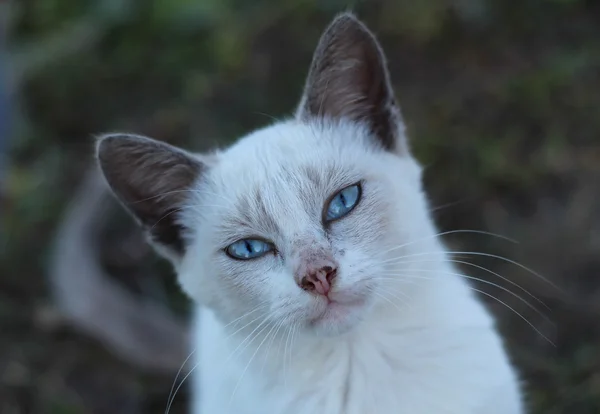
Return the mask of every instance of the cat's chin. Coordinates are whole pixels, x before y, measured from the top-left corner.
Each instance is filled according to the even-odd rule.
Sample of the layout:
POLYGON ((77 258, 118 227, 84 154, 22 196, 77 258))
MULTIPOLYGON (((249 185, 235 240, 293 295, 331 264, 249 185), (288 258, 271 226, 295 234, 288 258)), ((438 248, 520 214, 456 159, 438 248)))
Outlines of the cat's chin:
POLYGON ((359 324, 362 319, 363 314, 366 312, 367 304, 366 298, 361 298, 343 302, 333 301, 323 305, 319 310, 317 315, 310 318, 307 324, 309 329, 319 336, 337 336, 349 332, 359 324))

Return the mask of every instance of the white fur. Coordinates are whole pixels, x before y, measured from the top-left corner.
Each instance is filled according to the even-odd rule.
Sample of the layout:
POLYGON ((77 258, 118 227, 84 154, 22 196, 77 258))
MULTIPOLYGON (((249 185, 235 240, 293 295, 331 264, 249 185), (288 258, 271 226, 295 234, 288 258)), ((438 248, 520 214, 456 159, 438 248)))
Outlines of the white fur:
POLYGON ((296 117, 249 134, 227 150, 198 158, 183 151, 146 138, 116 135, 98 143, 98 159, 110 186, 145 228, 159 250, 175 264, 181 285, 197 305, 196 322, 193 414, 519 414, 523 412, 518 382, 493 321, 448 256, 431 217, 421 185, 421 169, 410 153, 386 68, 384 55, 372 33, 350 13, 335 18, 319 42, 296 117), (363 193, 352 212, 332 223, 324 223, 323 214, 331 197, 349 185, 360 185, 363 193), (251 260, 237 260, 225 254, 228 245, 245 238, 260 238, 276 247, 273 252, 251 260), (328 299, 303 289, 297 282, 326 266, 329 277, 337 271, 328 299))
POLYGON ((518 383, 492 319, 449 260, 428 212, 427 200, 421 188, 420 167, 408 153, 394 154, 374 146, 366 129, 352 122, 303 122, 291 120, 256 131, 216 156, 214 164, 198 183, 182 219, 193 232, 191 245, 177 267, 182 287, 197 303, 195 341, 197 369, 193 372, 193 413, 200 414, 388 414, 518 414, 523 412, 518 383), (342 302, 363 301, 357 304, 340 305, 325 315, 326 301, 299 288, 292 277, 300 249, 325 248, 333 254, 340 266, 332 296, 342 302), (320 213, 328 196, 362 179, 364 195, 355 210, 324 232, 320 213), (234 261, 222 251, 230 242, 257 235, 275 243, 280 253, 249 261, 234 261), (321 316, 317 324, 308 322, 321 316))

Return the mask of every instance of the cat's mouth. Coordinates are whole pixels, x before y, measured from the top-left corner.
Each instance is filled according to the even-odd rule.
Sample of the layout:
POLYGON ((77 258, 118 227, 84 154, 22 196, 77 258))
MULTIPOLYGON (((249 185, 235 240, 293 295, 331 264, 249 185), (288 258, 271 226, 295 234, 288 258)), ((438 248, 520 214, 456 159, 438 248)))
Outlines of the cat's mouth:
POLYGON ((350 319, 353 319, 358 311, 366 305, 367 301, 366 297, 335 297, 324 300, 319 308, 316 315, 309 319, 309 325, 314 326, 325 324, 330 326, 339 324, 342 325, 347 325, 350 319))

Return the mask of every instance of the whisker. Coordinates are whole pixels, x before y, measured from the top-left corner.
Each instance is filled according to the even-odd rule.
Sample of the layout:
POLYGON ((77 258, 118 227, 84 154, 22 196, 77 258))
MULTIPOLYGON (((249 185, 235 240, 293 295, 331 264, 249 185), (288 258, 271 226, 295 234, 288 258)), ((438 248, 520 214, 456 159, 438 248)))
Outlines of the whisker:
POLYGON ((532 275, 537 277, 562 293, 562 289, 546 278, 537 272, 526 266, 520 263, 502 256, 483 252, 463 251, 436 251, 434 252, 423 252, 400 256, 389 260, 383 261, 382 264, 396 264, 403 263, 402 260, 407 258, 431 255, 439 255, 443 256, 452 255, 468 255, 495 258, 514 265, 526 271, 532 275))
MULTIPOLYGON (((236 353, 240 347, 242 347, 258 329, 266 323, 270 323, 268 318, 274 314, 273 312, 259 324, 257 325, 251 333, 247 335, 245 339, 239 344, 225 361, 224 363, 228 363, 230 360, 236 353)), ((252 338, 248 344, 241 349, 240 354, 249 346, 256 337, 266 329, 270 325, 267 325, 262 329, 252 338)))
MULTIPOLYGON (((402 303, 402 305, 407 307, 412 310, 412 306, 410 302, 411 299, 409 295, 404 292, 400 291, 396 291, 394 292, 399 294, 404 298, 402 299, 400 298, 391 292, 389 291, 385 291, 386 294, 388 294, 394 298, 402 303)), ((379 291, 380 295, 381 294, 385 293, 383 291, 379 291)))
POLYGON ((544 281, 556 289, 562 292, 562 289, 546 278, 537 272, 526 266, 520 263, 502 256, 497 255, 483 252, 456 251, 450 251, 449 254, 462 254, 478 256, 487 257, 498 259, 514 265, 526 271, 544 281))
POLYGON ((460 233, 468 233, 484 235, 502 239, 508 241, 512 243, 519 244, 516 240, 510 238, 502 235, 490 232, 480 230, 464 229, 460 229, 456 230, 453 230, 441 232, 436 234, 419 238, 392 248, 385 251, 381 252, 382 256, 390 252, 425 240, 437 238, 441 237, 445 235, 460 233))
POLYGON ((222 197, 225 201, 229 202, 230 200, 224 197, 224 195, 211 192, 205 190, 185 189, 180 189, 178 190, 174 190, 168 191, 152 196, 134 201, 131 202, 131 204, 135 204, 144 202, 174 194, 181 193, 189 193, 203 195, 212 195, 222 197))
POLYGON ((430 208, 428 211, 431 213, 447 208, 455 206, 463 203, 470 200, 467 199, 463 199, 458 201, 446 203, 441 205, 430 208))
MULTIPOLYGON (((467 261, 461 260, 447 259, 443 259, 443 261, 448 262, 467 265, 487 272, 497 277, 522 291, 546 308, 547 310, 551 311, 551 308, 547 305, 540 299, 534 295, 529 291, 517 283, 495 272, 488 268, 467 261)), ((402 264, 425 263, 434 263, 439 262, 436 260, 417 260, 413 261, 401 261, 394 264, 402 264)), ((431 272, 435 272, 435 270, 431 270, 431 272)))
MULTIPOLYGON (((535 312, 542 317, 548 322, 554 324, 554 322, 546 315, 536 307, 520 296, 514 292, 500 285, 490 281, 465 274, 460 273, 448 272, 439 272, 439 274, 444 274, 456 276, 471 280, 477 281, 481 283, 493 286, 503 291, 508 293, 518 299, 535 312)), ((422 277, 410 275, 395 273, 389 273, 389 275, 395 275, 403 278, 407 277, 412 278, 416 278, 424 280, 435 280, 435 277, 422 277)), ((401 281, 401 279, 387 278, 383 278, 375 277, 374 280, 384 280, 401 281)), ((411 269, 411 271, 431 272, 430 270, 416 269, 411 269)))
MULTIPOLYGON (((378 291, 374 289, 369 289, 372 293, 391 304, 393 306, 400 312, 403 312, 403 309, 402 309, 396 304, 378 291)), ((405 305, 405 303, 404 303, 397 298, 402 303, 400 304, 405 305)))
POLYGON ((230 205, 235 204, 235 200, 231 197, 227 196, 226 194, 222 194, 211 191, 209 190, 204 189, 200 190, 196 190, 200 195, 205 196, 213 196, 218 197, 225 202, 230 205))
POLYGON ((284 324, 285 320, 281 320, 277 325, 277 327, 273 335, 272 336, 265 353, 265 358, 264 358, 262 367, 260 372, 262 373, 264 370, 270 351, 273 344, 281 328, 284 324))
POLYGON ((244 329, 255 322, 263 317, 263 315, 259 315, 258 317, 249 322, 245 325, 239 328, 235 331, 229 334, 226 339, 228 339, 230 338, 244 329))
MULTIPOLYGON (((393 291, 396 293, 402 293, 406 300, 401 299, 401 298, 396 295, 391 291, 385 291, 385 294, 391 296, 392 299, 396 299, 398 301, 404 306, 411 310, 415 309, 414 308, 410 302, 410 297, 402 292, 400 291, 393 291)), ((378 292, 383 296, 385 296, 383 292, 378 292)))
MULTIPOLYGON (((201 205, 184 205, 183 207, 177 208, 171 210, 154 223, 154 224, 149 230, 151 231, 164 219, 175 213, 177 213, 181 212, 186 209, 190 208, 194 208, 195 209, 198 207, 210 207, 225 208, 224 206, 216 205, 211 205, 203 204, 201 205)), ((195 211, 199 211, 201 210, 197 210, 195 211)))
POLYGON ((172 405, 178 392, 187 379, 191 374, 199 365, 199 362, 192 367, 192 368, 183 378, 175 390, 168 404, 167 411, 166 409, 166 414, 168 414, 170 411, 172 405))
POLYGON ((488 268, 469 262, 461 260, 447 259, 447 261, 460 264, 468 265, 487 272, 516 287, 524 292, 529 296, 535 300, 547 309, 547 310, 552 311, 552 309, 540 299, 534 295, 529 291, 517 283, 495 272, 488 268))
MULTIPOLYGON (((231 363, 234 356, 242 344, 248 341, 248 342, 238 353, 239 357, 265 330, 269 328, 273 322, 269 320, 275 312, 273 312, 258 325, 238 346, 228 357, 223 364, 223 365, 231 363), (256 330, 266 322, 268 323, 261 329, 255 333, 256 330)), ((261 345, 268 336, 267 334, 261 343, 261 345)), ((255 355, 258 350, 257 348, 254 355, 255 355)), ((221 382, 221 387, 223 384, 221 382)), ((222 372, 225 373, 225 371, 222 372)), ((231 398, 230 401, 231 404, 231 398)))
POLYGON ((267 305, 268 300, 266 300, 257 305, 253 310, 248 312, 224 325, 222 329, 225 329, 241 320, 242 319, 265 307, 266 303, 267 305))
MULTIPOLYGON (((500 303, 506 307, 513 312, 527 323, 538 334, 552 345, 557 346, 545 335, 531 322, 524 316, 512 307, 498 298, 486 292, 471 286, 469 286, 470 289, 493 299, 500 303)), ((525 303, 548 321, 554 325, 555 324, 536 308, 532 305, 519 296, 507 289, 504 289, 500 286, 494 284, 490 282, 490 284, 507 291, 523 301, 525 303)), ((374 277, 373 280, 390 280, 398 282, 404 281, 401 279, 374 277)), ((485 283, 488 282, 477 278, 473 278, 466 275, 458 275, 466 278, 478 280, 485 283)), ((435 278, 431 278, 415 276, 414 278, 428 280, 432 280, 435 278)), ((412 277, 409 275, 397 275, 403 277, 412 277)))
MULTIPOLYGON (((271 328, 267 333, 254 352, 245 367, 232 392, 228 405, 230 405, 241 382, 247 370, 251 364, 257 354, 264 343, 270 336, 277 324, 273 324, 271 328)), ((269 325, 265 326, 268 327, 269 325)))
MULTIPOLYGON (((288 361, 287 365, 288 369, 288 373, 290 372, 290 368, 292 365, 293 357, 291 349, 293 338, 297 324, 297 322, 296 322, 290 327, 288 336, 286 340, 286 345, 284 355, 284 367, 285 365, 286 354, 288 357, 288 361)), ((285 373, 285 368, 284 370, 284 382, 287 387, 287 377, 285 373)))
MULTIPOLYGON (((176 396, 179 390, 187 379, 199 365, 197 362, 192 368, 183 378, 175 390, 171 398, 166 414, 168 414, 176 396)), ((263 316, 261 315, 237 330, 228 336, 227 338, 229 338, 245 328, 260 319, 263 316)), ((259 306, 260 309, 265 306, 259 306)), ((255 332, 253 330, 250 335, 255 332)), ((227 363, 229 359, 224 362, 227 363)), ((264 323, 264 321, 260 324, 264 323)), ((231 356, 233 356, 233 352, 232 354, 231 356)), ((235 354, 235 349, 234 352, 235 354)))
POLYGON ((293 350, 294 340, 298 331, 299 326, 299 322, 297 322, 293 325, 292 330, 292 334, 290 342, 290 367, 292 363, 293 354, 293 350))
POLYGON ((197 348, 195 348, 188 356, 183 362, 176 374, 167 400, 167 404, 165 408, 165 414, 167 414, 168 413, 172 402, 171 399, 178 378, 181 373, 187 362, 197 350, 197 348))
POLYGON ((549 343, 556 348, 556 344, 552 341, 546 336, 538 329, 526 318, 518 312, 513 308, 501 300, 490 294, 481 290, 474 288, 471 289, 493 299, 500 303, 509 309, 523 320, 530 326, 543 338, 549 343))
POLYGON ((269 114, 263 112, 257 111, 253 111, 253 113, 258 115, 262 115, 269 118, 274 121, 276 122, 280 122, 282 121, 278 118, 269 114))
POLYGON ((290 338, 291 332, 291 327, 287 328, 286 327, 287 333, 284 349, 283 356, 283 371, 284 383, 287 388, 286 362, 288 344, 288 342, 290 338))

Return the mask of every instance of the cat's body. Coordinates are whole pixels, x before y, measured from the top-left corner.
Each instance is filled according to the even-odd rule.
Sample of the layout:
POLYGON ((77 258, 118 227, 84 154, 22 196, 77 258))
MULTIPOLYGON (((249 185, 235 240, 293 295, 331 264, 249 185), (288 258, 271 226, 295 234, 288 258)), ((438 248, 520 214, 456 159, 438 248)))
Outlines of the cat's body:
MULTIPOLYGON (((368 177, 372 184, 364 186, 365 195, 397 187, 384 195, 391 206, 384 223, 369 222, 369 214, 353 225, 361 229, 362 237, 370 243, 381 234, 378 226, 393 226, 402 229, 402 239, 387 242, 394 248, 384 260, 402 257, 403 286, 400 290, 394 281, 378 294, 386 298, 373 307, 358 326, 340 335, 322 337, 295 333, 292 324, 282 327, 273 340, 276 325, 251 324, 245 329, 235 332, 255 317, 250 315, 242 321, 223 328, 231 319, 221 321, 209 310, 198 308, 196 344, 199 350, 200 379, 193 392, 198 396, 198 413, 295 413, 352 413, 520 413, 520 406, 516 382, 491 319, 465 281, 447 260, 424 199, 416 196, 421 190, 394 182, 394 176, 413 177, 418 183, 419 168, 409 160, 402 164, 393 156, 384 157, 379 153, 347 145, 357 129, 349 124, 347 131, 339 126, 327 133, 328 139, 293 124, 280 124, 255 133, 230 150, 229 156, 233 165, 225 167, 233 173, 249 170, 250 150, 266 160, 283 160, 282 165, 256 164, 251 183, 243 183, 240 188, 229 188, 230 194, 245 194, 248 185, 265 189, 288 168, 298 176, 299 181, 285 192, 294 199, 272 200, 272 219, 289 240, 305 231, 304 212, 292 218, 285 211, 284 205, 302 205, 303 200, 321 199, 328 192, 310 180, 311 172, 320 177, 329 175, 327 168, 335 162, 338 170, 350 169, 360 177, 368 177), (298 155, 289 154, 294 148, 298 155)), ((387 271, 378 267, 379 257, 376 244, 370 257, 352 257, 347 270, 384 277, 387 271)), ((194 278, 197 256, 193 253, 180 270, 180 274, 194 278)), ((326 238, 317 231, 303 236, 320 241, 326 238)), ((250 216, 250 221, 264 223, 264 218, 250 216)), ((376 209, 387 210, 383 205, 373 205, 376 209)))
POLYGON ((161 143, 134 136, 108 136, 99 142, 99 160, 111 188, 149 231, 157 249, 173 262, 184 290, 197 302, 193 413, 198 414, 365 414, 489 414, 521 414, 523 410, 517 377, 506 355, 492 319, 448 257, 431 217, 420 179, 421 169, 409 152, 401 118, 390 87, 383 55, 371 33, 350 14, 338 16, 324 35, 314 57, 304 96, 294 118, 249 134, 227 150, 208 156, 195 156, 161 143))

